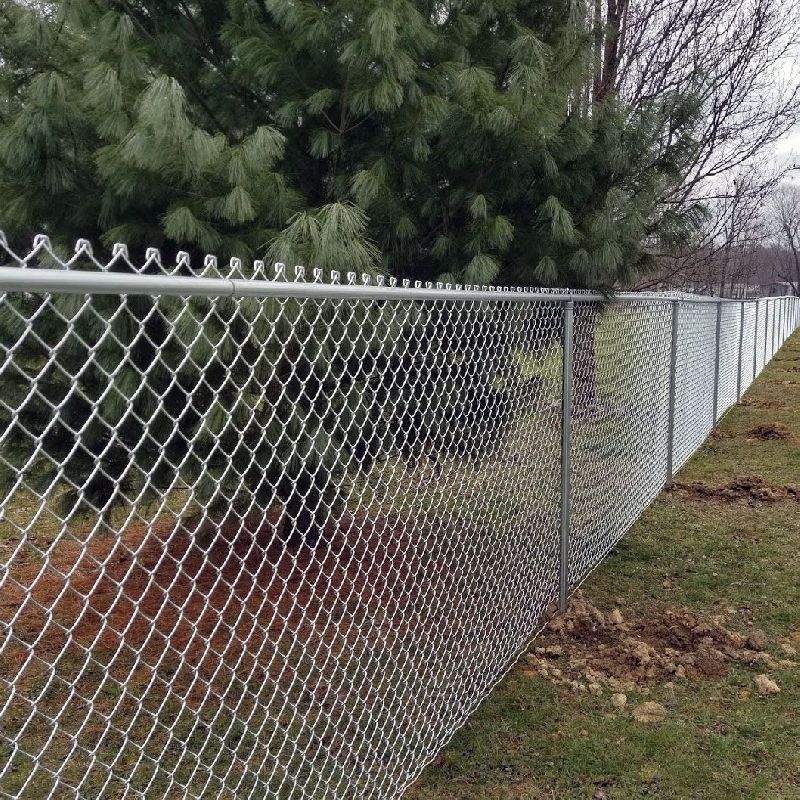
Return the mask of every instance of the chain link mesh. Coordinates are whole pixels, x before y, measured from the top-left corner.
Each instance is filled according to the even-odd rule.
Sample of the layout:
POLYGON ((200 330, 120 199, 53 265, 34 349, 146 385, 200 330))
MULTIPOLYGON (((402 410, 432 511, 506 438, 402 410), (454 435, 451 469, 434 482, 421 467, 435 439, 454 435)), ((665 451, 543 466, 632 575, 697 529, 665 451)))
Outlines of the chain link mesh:
POLYGON ((768 309, 769 303, 765 299, 757 302, 756 354, 755 358, 756 370, 756 375, 762 371, 767 362, 768 338, 768 309))
POLYGON ((720 332, 717 398, 717 412, 718 418, 738 400, 738 368, 741 356, 740 347, 741 313, 743 307, 739 304, 720 304, 720 332))
MULTIPOLYGON (((5 291, 0 304, 0 797, 396 798, 471 713, 546 619, 558 594, 564 304, 558 294, 489 297, 455 290, 443 299, 421 300, 411 288, 395 299, 376 299, 355 285, 349 297, 314 296, 299 283, 293 297, 277 296, 265 282, 261 296, 223 296, 206 283, 183 296, 142 292, 5 291)), ((602 303, 575 295, 571 526, 568 572, 573 587, 600 561, 667 481, 672 314, 678 308, 673 456, 676 469, 699 446, 713 426, 717 304, 663 294, 602 303)), ((740 357, 745 387, 773 349, 763 302, 747 303, 740 347, 740 303, 721 306, 719 413, 736 401, 740 357)), ((121 245, 104 264, 81 242, 74 257, 59 259, 43 237, 28 256, 14 256, 0 236, 5 261, 30 273, 50 267, 84 271, 90 284, 103 271, 192 276, 187 256, 166 267, 155 250, 136 268, 121 245)), ((196 273, 207 278, 268 278, 264 265, 221 267, 210 257, 196 273)), ((797 301, 784 301, 774 345, 796 327, 797 301)))
POLYGON ((716 344, 715 338, 717 310, 714 304, 682 303, 677 306, 678 322, 678 343, 676 355, 674 442, 673 451, 673 469, 678 470, 707 437, 714 425, 714 383, 716 344))
POLYGON ((742 349, 740 365, 741 371, 741 392, 745 391, 752 385, 755 375, 756 361, 754 357, 757 328, 756 320, 757 302, 749 302, 744 304, 744 331, 742 339, 742 349))
POLYGON ((666 433, 672 303, 657 301, 631 301, 603 309, 596 303, 576 305, 573 355, 572 518, 570 569, 572 582, 578 582, 598 563, 663 487, 666 467, 666 433))

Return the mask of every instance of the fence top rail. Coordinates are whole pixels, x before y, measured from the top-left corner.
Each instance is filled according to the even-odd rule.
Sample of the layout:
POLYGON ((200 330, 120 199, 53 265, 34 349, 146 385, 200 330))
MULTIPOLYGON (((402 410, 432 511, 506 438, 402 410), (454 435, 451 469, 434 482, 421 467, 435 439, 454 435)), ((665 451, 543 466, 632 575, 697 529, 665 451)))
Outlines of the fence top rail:
POLYGON ((407 300, 463 302, 490 301, 523 302, 537 301, 586 303, 591 302, 608 302, 613 303, 650 301, 692 303, 754 303, 760 300, 777 301, 782 297, 739 299, 678 295, 666 293, 624 292, 608 296, 599 293, 567 290, 557 291, 502 287, 446 287, 440 284, 405 286, 363 283, 359 284, 319 283, 296 280, 270 280, 131 274, 112 272, 38 268, 0 267, 0 292, 87 294, 198 296, 213 297, 264 297, 343 300, 407 300))
POLYGON ((189 253, 177 252, 174 266, 164 264, 159 249, 151 247, 146 249, 143 265, 133 264, 126 244, 118 243, 113 246, 110 258, 104 262, 97 257, 89 240, 77 239, 72 256, 58 252, 47 235, 35 235, 31 249, 24 256, 13 251, 5 233, 0 229, 0 254, 10 260, 12 266, 0 266, 0 291, 20 291, 49 293, 195 296, 218 297, 265 297, 319 299, 409 300, 463 302, 487 301, 628 302, 740 303, 772 298, 733 299, 712 297, 677 291, 645 292, 619 292, 609 295, 592 291, 563 288, 530 288, 499 286, 467 286, 403 280, 399 283, 392 277, 361 275, 360 283, 355 272, 347 272, 343 283, 339 271, 330 271, 326 282, 322 269, 312 269, 313 280, 305 280, 305 266, 295 266, 293 280, 284 264, 275 264, 273 278, 264 262, 257 260, 251 264, 253 276, 243 277, 243 261, 234 257, 226 268, 220 265, 216 256, 207 255, 199 274, 185 275, 191 268, 189 253))

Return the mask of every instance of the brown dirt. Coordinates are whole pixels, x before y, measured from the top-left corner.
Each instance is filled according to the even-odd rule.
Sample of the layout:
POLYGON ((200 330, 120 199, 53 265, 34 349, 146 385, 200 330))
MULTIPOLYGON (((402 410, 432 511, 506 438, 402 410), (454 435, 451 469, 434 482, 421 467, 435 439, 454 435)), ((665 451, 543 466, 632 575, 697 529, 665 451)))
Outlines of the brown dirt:
POLYGON ((790 410, 789 406, 777 400, 756 398, 749 398, 745 397, 739 401, 739 405, 754 408, 774 410, 782 410, 780 411, 790 410))
POLYGON ((676 492, 687 496, 708 499, 718 499, 727 501, 770 502, 785 500, 800 500, 800 488, 789 485, 772 485, 767 483, 759 475, 738 477, 721 486, 714 486, 703 481, 681 482, 675 481, 668 487, 669 491, 676 492))
POLYGON ((175 523, 134 524, 118 535, 95 535, 85 540, 63 537, 45 559, 30 553, 11 564, 0 600, 0 629, 7 625, 15 637, 6 644, 0 677, 16 677, 15 686, 34 685, 58 659, 59 669, 69 670, 70 657, 80 665, 88 649, 116 680, 136 683, 180 669, 172 689, 196 684, 195 677, 224 686, 237 674, 266 678, 273 664, 292 669, 288 658, 273 658, 276 649, 333 639, 332 632, 340 628, 337 647, 344 648, 354 613, 371 614, 388 606, 397 611, 413 600, 412 588, 426 571, 425 535, 411 540, 411 527, 400 520, 366 520, 363 515, 346 515, 326 532, 326 541, 315 548, 309 546, 289 547, 276 535, 276 521, 232 516, 220 524, 219 533, 207 550, 196 546, 192 531, 175 523))
POLYGON ((792 438, 792 432, 787 426, 779 423, 771 423, 757 426, 749 431, 748 435, 752 438, 763 440, 786 440, 792 438))
POLYGON ((743 664, 760 670, 795 666, 794 662, 775 659, 765 651, 770 643, 761 631, 753 631, 745 635, 726 629, 723 616, 707 620, 687 609, 671 609, 639 619, 624 617, 617 608, 602 611, 590 603, 578 592, 572 600, 566 614, 555 618, 526 658, 530 668, 558 685, 569 685, 575 690, 599 694, 605 689, 617 692, 631 691, 663 681, 714 677, 726 674, 734 664, 743 664))
POLYGON ((727 430, 716 428, 711 431, 709 438, 716 441, 729 439, 734 438, 734 434, 727 430))

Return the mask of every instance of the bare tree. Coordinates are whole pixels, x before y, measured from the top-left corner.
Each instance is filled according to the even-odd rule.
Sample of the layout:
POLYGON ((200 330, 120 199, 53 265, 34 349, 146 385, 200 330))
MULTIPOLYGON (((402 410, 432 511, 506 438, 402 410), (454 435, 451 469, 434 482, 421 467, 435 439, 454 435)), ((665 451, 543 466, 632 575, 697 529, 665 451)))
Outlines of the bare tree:
POLYGON ((756 282, 755 274, 761 269, 763 249, 771 244, 772 225, 762 212, 784 173, 765 158, 761 158, 716 180, 716 194, 704 197, 704 218, 692 238, 681 247, 653 251, 659 267, 650 274, 641 278, 637 285, 639 289, 688 287, 696 291, 723 296, 740 296, 748 293, 748 286, 756 282))
MULTIPOLYGON (((659 196, 659 213, 682 214, 704 209, 701 239, 692 243, 696 269, 710 260, 719 266, 720 249, 741 249, 743 241, 756 233, 758 208, 782 174, 779 170, 762 171, 765 155, 800 119, 800 16, 795 3, 784 0, 595 0, 589 14, 594 36, 594 74, 590 89, 592 100, 601 101, 615 93, 635 112, 664 113, 663 125, 654 125, 653 160, 675 155, 675 144, 681 114, 692 114, 696 121, 692 136, 693 144, 680 154, 676 180, 664 183, 659 196)), ((675 274, 688 270, 687 250, 676 255, 675 274)))
POLYGON ((775 224, 775 240, 780 248, 776 262, 776 270, 779 278, 790 285, 794 295, 800 295, 800 185, 794 183, 784 182, 777 187, 773 195, 771 206, 775 224))
POLYGON ((674 94, 694 98, 703 108, 702 122, 696 132, 698 147, 688 160, 685 181, 670 191, 669 199, 675 201, 693 194, 702 184, 752 160, 759 153, 786 134, 798 120, 800 109, 800 71, 792 66, 800 38, 800 17, 794 4, 779 0, 631 0, 608 0, 605 58, 600 86, 605 87, 615 84, 622 98, 636 107, 674 94))

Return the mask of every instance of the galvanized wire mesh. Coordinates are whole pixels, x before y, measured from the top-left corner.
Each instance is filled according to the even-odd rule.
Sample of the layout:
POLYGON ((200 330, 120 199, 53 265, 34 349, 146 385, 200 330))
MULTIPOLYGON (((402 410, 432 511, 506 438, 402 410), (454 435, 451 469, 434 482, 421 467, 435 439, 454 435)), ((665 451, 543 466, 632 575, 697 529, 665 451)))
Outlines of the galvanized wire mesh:
POLYGON ((744 327, 742 339, 742 349, 739 364, 741 372, 741 392, 745 391, 752 385, 755 375, 756 360, 754 356, 757 338, 757 325, 756 320, 757 302, 744 303, 744 327))
POLYGON ((571 582, 580 581, 604 556, 664 485, 666 465, 666 424, 672 303, 664 301, 628 301, 605 309, 594 302, 576 306, 573 357, 572 513, 570 565, 571 582))
POLYGON ((744 387, 797 322, 797 300, 755 302, 723 304, 717 343, 717 304, 681 295, 627 296, 610 304, 575 292, 570 437, 562 450, 567 295, 511 291, 414 289, 354 278, 287 282, 283 268, 269 282, 265 265, 222 267, 210 258, 195 273, 184 253, 169 267, 151 250, 140 267, 118 246, 110 263, 98 261, 84 241, 71 259, 58 258, 42 237, 27 256, 13 255, 0 237, 6 268, 0 271, 0 652, 0 797, 396 798, 474 709, 541 625, 558 596, 560 574, 573 587, 597 564, 668 480, 669 446, 675 468, 700 446, 718 415, 737 400, 740 363, 744 387), (570 509, 566 563, 560 559, 560 516, 570 509), (671 388, 675 390, 674 429, 669 431, 671 388), (566 456, 570 485, 560 482, 566 456))
POLYGON ((742 315, 742 305, 734 303, 719 304, 720 314, 720 332, 717 401, 717 415, 719 416, 730 408, 738 399, 738 368, 742 354, 740 350, 742 343, 740 339, 742 315))
POLYGON ((706 438, 714 425, 714 386, 716 343, 715 339, 717 308, 716 304, 682 303, 677 306, 678 324, 678 346, 676 356, 675 414, 673 456, 673 470, 679 469, 706 438))

